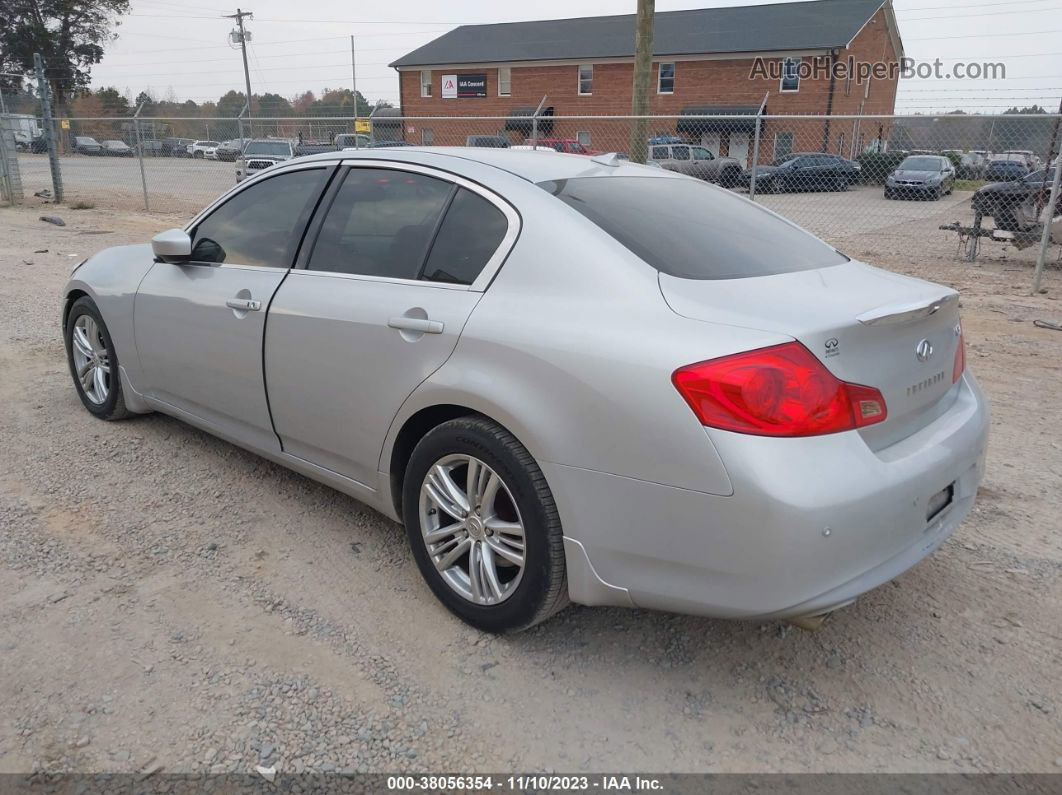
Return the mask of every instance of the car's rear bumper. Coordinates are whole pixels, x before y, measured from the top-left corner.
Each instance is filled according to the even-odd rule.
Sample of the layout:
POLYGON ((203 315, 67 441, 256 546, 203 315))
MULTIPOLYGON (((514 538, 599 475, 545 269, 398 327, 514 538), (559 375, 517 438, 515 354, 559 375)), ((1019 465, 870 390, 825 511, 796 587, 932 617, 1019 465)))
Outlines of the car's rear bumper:
POLYGON ((938 548, 970 511, 982 475, 987 441, 988 409, 975 382, 968 375, 956 386, 953 405, 943 416, 905 440, 875 453, 856 432, 801 439, 781 439, 712 432, 711 437, 734 483, 734 495, 724 497, 549 463, 542 464, 562 517, 570 563, 570 592, 574 601, 592 604, 619 604, 722 617, 768 619, 817 614, 830 610, 898 576, 938 548), (926 506, 931 496, 952 485, 952 503, 929 521, 926 506))

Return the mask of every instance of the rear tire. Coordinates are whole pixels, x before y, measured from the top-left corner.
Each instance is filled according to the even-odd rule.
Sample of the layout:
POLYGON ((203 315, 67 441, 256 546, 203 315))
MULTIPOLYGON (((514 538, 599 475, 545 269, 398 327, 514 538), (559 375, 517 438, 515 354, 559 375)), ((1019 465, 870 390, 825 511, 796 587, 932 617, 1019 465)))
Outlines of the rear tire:
POLYGON ((68 363, 76 390, 85 408, 96 417, 108 421, 124 419, 133 415, 126 407, 122 391, 119 364, 112 339, 95 303, 86 295, 74 302, 68 315, 64 332, 68 363))
POLYGON ((562 529, 558 512, 545 478, 533 457, 510 432, 486 418, 474 415, 445 422, 427 433, 417 444, 408 462, 403 485, 403 512, 409 542, 420 572, 437 598, 457 617, 483 631, 495 633, 521 631, 549 618, 568 604, 562 529), (470 470, 483 473, 483 480, 468 475, 470 470), (434 543, 426 535, 435 533, 434 543), (432 496, 443 494, 442 502, 432 496), (450 552, 460 556, 449 560, 450 552))

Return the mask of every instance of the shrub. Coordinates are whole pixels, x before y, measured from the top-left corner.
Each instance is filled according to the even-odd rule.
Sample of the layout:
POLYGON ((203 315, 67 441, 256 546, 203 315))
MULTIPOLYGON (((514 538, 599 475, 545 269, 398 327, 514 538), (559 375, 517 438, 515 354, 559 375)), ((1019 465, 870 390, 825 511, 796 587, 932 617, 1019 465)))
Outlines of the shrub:
POLYGON ((861 167, 861 179, 866 184, 883 184, 887 176, 898 167, 908 154, 907 151, 870 152, 861 154, 857 160, 861 167))

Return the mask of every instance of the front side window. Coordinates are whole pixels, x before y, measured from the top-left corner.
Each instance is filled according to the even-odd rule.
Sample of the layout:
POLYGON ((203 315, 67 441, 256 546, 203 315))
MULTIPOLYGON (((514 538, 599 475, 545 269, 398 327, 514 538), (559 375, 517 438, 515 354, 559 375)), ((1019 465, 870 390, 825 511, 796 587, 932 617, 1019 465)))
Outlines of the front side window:
POLYGON ((403 279, 416 279, 440 215, 450 200, 454 184, 418 173, 372 168, 353 168, 348 171, 325 217, 307 267, 311 270, 403 279))
POLYGON ((511 96, 511 67, 500 67, 498 71, 498 96, 511 96))
POLYGON ((302 230, 307 222, 326 172, 322 167, 281 174, 251 185, 228 200, 197 225, 192 234, 192 261, 286 268, 291 266, 302 230))
POLYGON ((675 63, 659 63, 658 86, 658 93, 665 94, 669 94, 674 93, 675 77, 675 63))
POLYGON ((431 70, 422 70, 420 73, 420 77, 421 97, 432 97, 432 74, 431 70))
POLYGON ((641 259, 661 272, 681 278, 711 280, 755 277, 827 267, 849 261, 846 257, 815 237, 757 205, 713 189, 701 180, 655 177, 587 177, 543 182, 538 185, 589 220, 641 259))
POLYGON ((586 64, 578 66, 578 91, 579 95, 592 95, 593 73, 593 64, 586 64))
POLYGON ((576 138, 581 147, 586 148, 591 146, 592 135, 590 131, 578 131, 576 134, 576 138))
POLYGON ((801 58, 784 58, 782 64, 782 73, 780 91, 785 92, 794 92, 799 91, 800 81, 799 71, 801 63, 801 58))
POLYGON ((707 148, 694 146, 690 148, 694 159, 697 160, 712 160, 715 158, 707 148))

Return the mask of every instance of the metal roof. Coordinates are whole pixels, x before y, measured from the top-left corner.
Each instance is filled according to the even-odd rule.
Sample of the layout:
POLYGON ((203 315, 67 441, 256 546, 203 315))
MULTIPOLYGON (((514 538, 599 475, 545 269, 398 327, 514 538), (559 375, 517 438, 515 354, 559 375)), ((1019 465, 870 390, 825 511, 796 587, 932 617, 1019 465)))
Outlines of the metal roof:
MULTIPOLYGON (((830 49, 846 46, 887 0, 815 0, 762 5, 661 12, 655 13, 654 56, 830 49)), ((629 57, 634 55, 635 14, 461 26, 392 62, 392 67, 629 57)))

